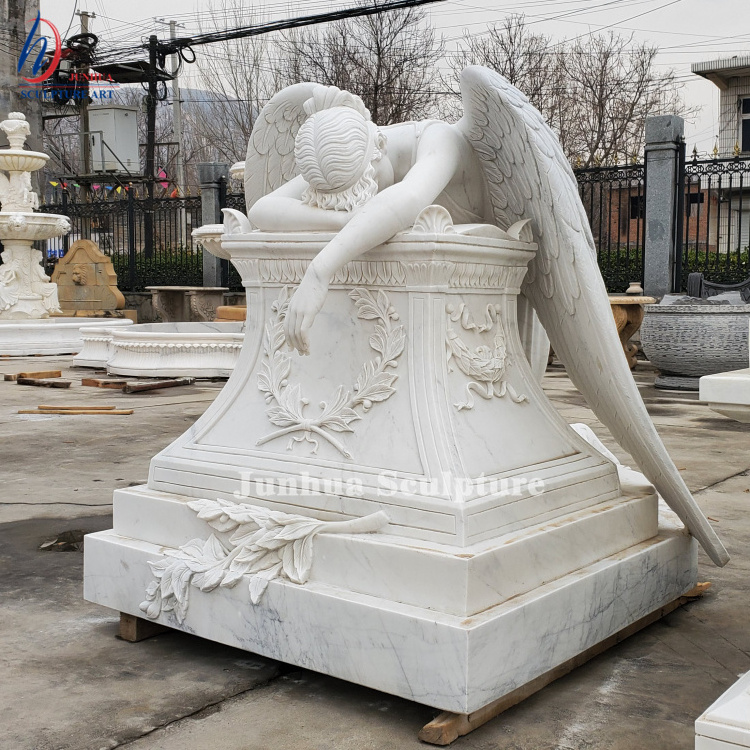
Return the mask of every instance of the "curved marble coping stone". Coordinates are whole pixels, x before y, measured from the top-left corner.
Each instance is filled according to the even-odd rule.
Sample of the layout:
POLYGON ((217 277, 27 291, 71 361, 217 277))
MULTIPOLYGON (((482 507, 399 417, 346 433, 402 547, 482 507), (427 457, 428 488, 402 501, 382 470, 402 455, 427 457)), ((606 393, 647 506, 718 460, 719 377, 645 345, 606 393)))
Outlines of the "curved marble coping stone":
MULTIPOLYGON (((0 320, 0 354, 15 356, 27 356, 37 354, 75 354, 83 349, 83 333, 102 326, 102 318, 53 317, 36 320, 0 320)), ((131 319, 110 319, 107 323, 108 328, 118 329, 133 326, 131 319)))
POLYGON ((180 322, 135 325, 129 331, 111 330, 109 340, 98 331, 91 331, 92 355, 105 355, 102 344, 108 349, 105 363, 110 374, 143 377, 227 377, 231 374, 244 340, 244 323, 180 322))

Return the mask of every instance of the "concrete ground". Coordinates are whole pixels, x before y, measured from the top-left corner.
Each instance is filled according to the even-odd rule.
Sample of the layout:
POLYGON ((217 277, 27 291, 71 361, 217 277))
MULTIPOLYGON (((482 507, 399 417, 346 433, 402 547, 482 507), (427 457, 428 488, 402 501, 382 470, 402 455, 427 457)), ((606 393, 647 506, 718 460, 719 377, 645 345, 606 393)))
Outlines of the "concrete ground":
MULTIPOLYGON (((196 419, 221 389, 221 382, 132 395, 80 386, 81 371, 67 370, 74 382, 70 390, 48 390, 0 382, 0 601, 0 707, 0 747, 4 750, 97 750, 124 747, 140 750, 265 750, 273 748, 303 750, 397 750, 421 747, 416 732, 436 714, 432 709, 174 631, 133 645, 117 639, 117 613, 83 601, 81 551, 40 551, 39 546, 66 531, 92 531, 110 527, 112 489, 145 481, 149 459, 196 419), (23 416, 16 411, 48 403, 128 406, 136 410, 132 416, 23 416)), ((714 568, 702 552, 700 578, 714 584, 704 599, 681 608, 553 684, 453 745, 459 749, 667 750, 693 747, 693 722, 750 664, 750 427, 719 417, 697 402, 696 395, 653 390, 654 371, 640 364, 636 377, 653 418, 680 470, 733 556, 726 569, 714 568)), ((544 381, 547 392, 567 421, 584 421, 625 460, 560 367, 551 367, 544 381)), ((71 358, 32 357, 0 360, 0 373, 68 367, 71 358)))

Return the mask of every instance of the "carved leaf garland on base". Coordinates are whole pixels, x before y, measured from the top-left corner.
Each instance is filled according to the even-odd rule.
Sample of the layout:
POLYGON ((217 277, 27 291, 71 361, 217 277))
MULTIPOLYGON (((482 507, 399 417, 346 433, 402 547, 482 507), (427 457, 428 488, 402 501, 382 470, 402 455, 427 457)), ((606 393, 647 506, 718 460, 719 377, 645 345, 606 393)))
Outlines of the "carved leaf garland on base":
POLYGON ((283 325, 291 296, 286 285, 272 306, 275 315, 266 326, 263 345, 264 358, 258 378, 258 386, 269 406, 266 413, 270 422, 281 429, 259 439, 256 444, 260 445, 285 435, 291 435, 287 447, 290 451, 296 442, 311 442, 313 454, 317 453, 318 441, 314 436, 324 439, 350 460, 352 455, 345 445, 331 433, 354 432, 351 423, 363 418, 355 409, 361 407, 363 413, 367 413, 374 403, 385 401, 395 392, 394 384, 398 377, 393 371, 404 348, 405 340, 404 325, 393 325, 399 318, 387 295, 381 290, 375 294, 363 288, 352 289, 348 294, 357 308, 358 319, 377 321, 368 345, 379 355, 363 365, 352 389, 339 385, 331 399, 320 403, 320 413, 311 419, 303 414, 310 401, 302 393, 300 383, 290 384, 291 356, 282 350, 285 340, 283 325))
POLYGON ((219 533, 231 533, 227 546, 213 533, 207 540, 193 539, 178 549, 166 551, 164 559, 148 563, 156 579, 147 588, 145 601, 140 604, 140 609, 149 619, 155 619, 163 612, 173 612, 180 625, 186 617, 191 586, 208 593, 219 586, 232 588, 245 576, 249 576, 249 590, 252 603, 258 604, 271 580, 280 577, 302 585, 308 580, 312 562, 314 537, 319 533, 369 533, 379 530, 389 522, 383 511, 350 521, 326 522, 304 516, 289 514, 247 504, 237 504, 230 501, 202 499, 188 502, 188 506, 219 533))

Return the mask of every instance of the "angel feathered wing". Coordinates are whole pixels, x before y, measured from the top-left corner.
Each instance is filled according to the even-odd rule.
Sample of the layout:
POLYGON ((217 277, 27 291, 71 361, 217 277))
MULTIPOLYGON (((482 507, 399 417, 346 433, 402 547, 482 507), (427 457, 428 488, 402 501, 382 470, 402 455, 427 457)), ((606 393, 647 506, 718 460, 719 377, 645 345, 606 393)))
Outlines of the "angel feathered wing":
POLYGON ((313 96, 314 91, 321 84, 303 82, 285 88, 272 97, 260 112, 254 124, 248 145, 244 173, 246 209, 248 212, 256 201, 297 176, 294 149, 297 132, 307 116, 303 108, 304 103, 313 96))
POLYGON ((605 424, 622 447, 630 453, 644 473, 717 565, 724 565, 729 558, 725 548, 696 503, 669 456, 645 408, 624 356, 598 266, 592 234, 578 192, 576 179, 556 137, 524 95, 500 75, 484 67, 472 66, 463 71, 460 84, 465 113, 458 126, 474 147, 483 164, 495 221, 504 229, 520 219, 531 219, 538 251, 531 264, 522 290, 533 306, 568 374, 599 419, 605 424))

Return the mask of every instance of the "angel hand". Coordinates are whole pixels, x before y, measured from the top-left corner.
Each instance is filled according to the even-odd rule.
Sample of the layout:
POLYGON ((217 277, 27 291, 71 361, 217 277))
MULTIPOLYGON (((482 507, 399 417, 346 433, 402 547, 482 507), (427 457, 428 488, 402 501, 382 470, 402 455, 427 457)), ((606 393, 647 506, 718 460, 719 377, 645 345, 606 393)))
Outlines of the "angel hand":
POLYGON ((319 276, 313 264, 311 264, 305 274, 302 281, 291 299, 284 323, 284 329, 287 342, 302 354, 309 354, 309 342, 308 333, 317 314, 320 310, 325 300, 328 290, 328 282, 319 276))

